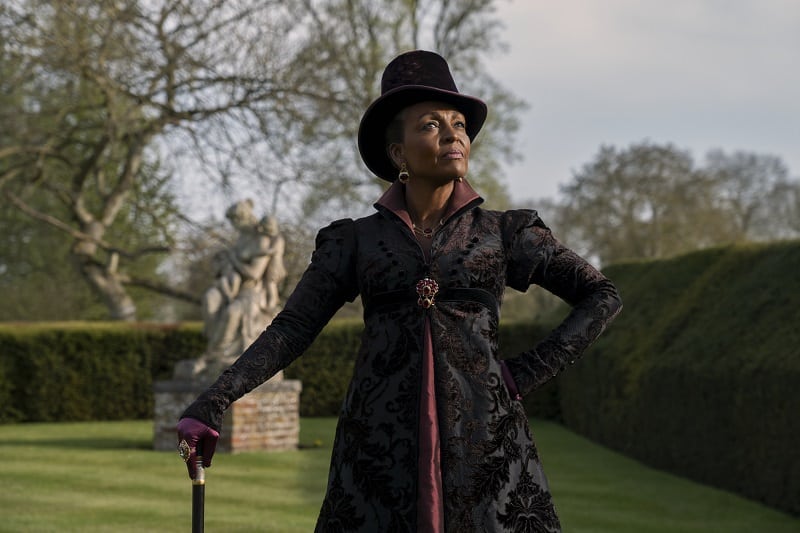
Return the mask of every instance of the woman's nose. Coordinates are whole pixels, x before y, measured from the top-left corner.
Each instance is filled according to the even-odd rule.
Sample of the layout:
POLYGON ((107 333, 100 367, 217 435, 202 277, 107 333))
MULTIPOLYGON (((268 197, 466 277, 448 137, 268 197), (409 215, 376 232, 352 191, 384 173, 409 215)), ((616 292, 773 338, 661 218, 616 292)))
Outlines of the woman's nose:
POLYGON ((442 136, 443 140, 449 142, 454 140, 457 136, 456 130, 453 126, 449 124, 445 124, 445 125, 441 127, 442 136))

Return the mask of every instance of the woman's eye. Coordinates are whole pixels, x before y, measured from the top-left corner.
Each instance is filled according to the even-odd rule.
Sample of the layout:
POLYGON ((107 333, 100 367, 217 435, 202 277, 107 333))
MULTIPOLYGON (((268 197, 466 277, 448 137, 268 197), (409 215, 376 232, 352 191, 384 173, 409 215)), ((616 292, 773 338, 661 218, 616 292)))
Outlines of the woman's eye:
POLYGON ((466 125, 464 121, 458 121, 453 125, 458 128, 463 129, 467 126, 466 125))
POLYGON ((434 129, 434 128, 438 127, 438 123, 434 121, 429 121, 424 124, 424 129, 434 129))

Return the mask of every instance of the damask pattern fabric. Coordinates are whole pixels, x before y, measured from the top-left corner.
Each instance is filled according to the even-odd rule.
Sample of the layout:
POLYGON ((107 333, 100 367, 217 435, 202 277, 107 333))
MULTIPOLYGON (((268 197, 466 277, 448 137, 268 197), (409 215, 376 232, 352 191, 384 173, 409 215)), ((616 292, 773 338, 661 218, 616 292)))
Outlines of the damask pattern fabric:
POLYGON ((390 291, 414 291, 415 282, 427 276, 437 281, 441 288, 467 288, 485 290, 501 303, 506 285, 522 291, 536 283, 572 304, 574 310, 548 337, 505 363, 522 395, 536 389, 581 355, 619 311, 622 303, 613 284, 582 259, 559 243, 534 211, 520 210, 503 212, 483 210, 474 201, 455 213, 435 235, 428 261, 407 225, 388 208, 378 205, 378 213, 362 219, 339 221, 320 231, 311 263, 283 310, 246 352, 184 413, 219 430, 224 410, 236 399, 265 381, 302 353, 338 308, 360 294, 365 305, 365 327, 350 386, 344 399, 334 441, 328 486, 317 524, 317 532, 412 532, 417 524, 418 423, 425 318, 430 321, 434 358, 434 377, 441 448, 441 468, 445 529, 449 532, 560 532, 560 525, 523 407, 510 396, 499 362, 497 311, 475 301, 440 301, 426 311, 413 303, 398 305, 369 305, 372 298, 390 291))

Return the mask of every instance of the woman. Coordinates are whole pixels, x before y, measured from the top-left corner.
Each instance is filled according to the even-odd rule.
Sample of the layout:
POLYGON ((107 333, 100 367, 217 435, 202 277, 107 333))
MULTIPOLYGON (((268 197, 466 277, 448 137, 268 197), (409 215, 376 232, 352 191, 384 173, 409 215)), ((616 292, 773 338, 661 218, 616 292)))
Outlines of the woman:
POLYGON ((465 180, 471 144, 487 117, 483 101, 458 93, 445 60, 432 52, 414 51, 395 58, 384 71, 381 96, 365 111, 359 130, 359 150, 368 168, 392 184, 376 204, 377 213, 363 219, 337 221, 319 232, 311 264, 281 313, 230 369, 186 410, 178 427, 180 439, 204 446, 207 464, 227 406, 299 357, 341 304, 362 295, 365 328, 352 379, 342 407, 334 443, 327 490, 316 531, 477 531, 560 531, 560 526, 519 399, 557 374, 568 363, 573 363, 619 311, 621 304, 616 288, 594 268, 556 241, 534 211, 489 212, 478 207, 482 200, 465 180), (573 304, 573 310, 559 327, 529 351, 500 363, 497 342, 499 304, 506 286, 524 291, 535 282, 573 304))

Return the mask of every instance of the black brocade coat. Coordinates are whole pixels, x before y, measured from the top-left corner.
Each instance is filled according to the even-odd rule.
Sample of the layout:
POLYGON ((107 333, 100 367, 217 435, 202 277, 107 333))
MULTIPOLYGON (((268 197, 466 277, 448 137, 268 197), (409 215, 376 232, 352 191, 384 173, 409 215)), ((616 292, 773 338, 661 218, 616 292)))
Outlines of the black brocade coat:
POLYGON ((561 530, 522 405, 511 398, 498 361, 498 310, 486 300, 500 302, 506 285, 524 291, 534 282, 559 296, 574 307, 562 324, 536 346, 506 362, 522 395, 552 378, 567 364, 575 361, 622 307, 618 294, 610 281, 574 253, 559 244, 533 210, 498 212, 479 209, 477 198, 460 208, 434 236, 429 262, 408 227, 395 213, 377 204, 378 213, 362 219, 337 221, 319 232, 311 264, 281 312, 241 358, 187 409, 183 416, 199 419, 219 430, 225 408, 300 356, 340 306, 360 294, 365 305, 365 328, 351 383, 342 406, 334 443, 328 485, 317 526, 320 532, 414 532, 417 524, 418 421, 424 318, 430 317, 434 358, 435 390, 439 422, 445 529, 450 532, 533 532, 561 530), (413 286, 423 277, 437 279, 443 295, 448 288, 472 288, 487 292, 493 299, 438 300, 427 311, 417 305, 413 286), (381 295, 390 291, 405 291, 412 296, 388 303, 381 295))

